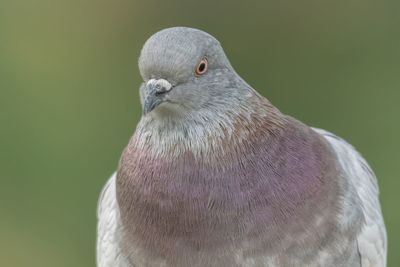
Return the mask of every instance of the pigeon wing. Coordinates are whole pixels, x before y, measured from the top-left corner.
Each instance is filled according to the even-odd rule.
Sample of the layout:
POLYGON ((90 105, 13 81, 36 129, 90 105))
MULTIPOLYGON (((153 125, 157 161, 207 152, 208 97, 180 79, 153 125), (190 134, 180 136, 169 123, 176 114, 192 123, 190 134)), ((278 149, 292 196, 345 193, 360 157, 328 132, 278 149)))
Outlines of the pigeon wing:
POLYGON ((386 267, 387 241, 387 236, 379 201, 379 189, 376 177, 366 161, 352 146, 342 139, 326 131, 319 129, 313 129, 327 139, 336 153, 346 176, 355 187, 361 201, 363 214, 365 218, 365 222, 357 239, 358 246, 358 250, 362 267, 386 267))
POLYGON ((108 180, 101 193, 98 204, 97 217, 98 221, 97 228, 97 242, 96 255, 97 267, 133 267, 124 256, 120 246, 121 235, 122 231, 121 230, 120 213, 116 197, 116 172, 108 180))

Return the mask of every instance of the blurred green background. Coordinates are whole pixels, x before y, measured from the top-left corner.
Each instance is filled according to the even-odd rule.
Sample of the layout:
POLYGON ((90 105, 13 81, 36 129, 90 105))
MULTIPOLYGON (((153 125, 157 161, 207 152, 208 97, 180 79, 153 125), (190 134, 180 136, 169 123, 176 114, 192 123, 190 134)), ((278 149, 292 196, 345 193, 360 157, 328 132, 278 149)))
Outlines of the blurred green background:
POLYGON ((138 87, 141 81, 137 66, 137 59, 142 45, 149 36, 160 29, 172 26, 189 26, 204 29, 218 38, 239 74, 283 111, 311 125, 327 129, 343 137, 356 146, 368 160, 379 178, 382 205, 389 236, 389 266, 400 266, 399 158, 400 116, 400 1, 373 0, 255 1, 203 1, 53 0, 0 0, 0 164, 1 170, 0 203, 0 266, 59 267, 95 266, 95 232, 97 199, 103 184, 115 169, 121 152, 134 130, 141 113, 138 97, 138 87))

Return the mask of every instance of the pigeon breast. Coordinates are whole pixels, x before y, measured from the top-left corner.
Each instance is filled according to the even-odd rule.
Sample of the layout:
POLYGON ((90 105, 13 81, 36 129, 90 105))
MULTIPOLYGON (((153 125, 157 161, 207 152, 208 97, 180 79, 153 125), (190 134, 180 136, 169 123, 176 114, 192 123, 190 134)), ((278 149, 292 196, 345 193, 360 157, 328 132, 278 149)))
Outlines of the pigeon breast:
MULTIPOLYGON (((214 266, 243 266, 231 255, 239 254, 241 259, 261 259, 283 250, 301 250, 303 254, 309 253, 308 257, 315 257, 314 250, 323 245, 320 237, 326 233, 333 233, 337 230, 334 223, 341 187, 338 177, 336 160, 329 146, 316 132, 291 118, 285 116, 280 126, 271 131, 271 122, 263 118, 253 117, 255 124, 251 127, 240 128, 240 122, 236 126, 235 132, 246 131, 246 138, 235 144, 229 138, 221 140, 220 146, 225 146, 224 153, 215 156, 213 161, 196 157, 192 151, 188 150, 175 157, 162 156, 152 153, 141 145, 137 135, 133 136, 122 156, 117 178, 117 197, 121 212, 122 221, 125 227, 128 250, 140 252, 145 258, 162 259, 172 266, 184 266, 188 264, 205 264, 202 254, 214 266), (294 243, 290 236, 297 236, 298 240, 294 243), (299 247, 299 244, 307 244, 307 248, 299 247)), ((322 240, 327 243, 334 242, 335 234, 322 240)), ((280 259, 290 261, 286 256, 280 259)), ((138 259, 140 254, 132 257, 138 259)))

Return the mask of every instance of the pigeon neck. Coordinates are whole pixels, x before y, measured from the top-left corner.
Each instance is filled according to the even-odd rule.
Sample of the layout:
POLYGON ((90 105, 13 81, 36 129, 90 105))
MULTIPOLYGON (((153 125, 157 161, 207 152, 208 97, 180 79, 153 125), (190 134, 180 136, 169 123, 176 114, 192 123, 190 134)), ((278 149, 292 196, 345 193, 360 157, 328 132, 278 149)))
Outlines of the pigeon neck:
POLYGON ((197 115, 193 115, 185 117, 175 118, 167 117, 162 119, 149 116, 144 116, 139 123, 132 140, 140 149, 145 150, 156 157, 162 157, 175 158, 191 152, 196 160, 214 162, 216 158, 225 156, 230 153, 228 148, 241 146, 255 135, 258 138, 269 138, 271 135, 276 136, 283 130, 286 123, 286 117, 282 114, 264 98, 255 93, 249 98, 238 109, 212 111, 207 113, 201 112, 197 115))

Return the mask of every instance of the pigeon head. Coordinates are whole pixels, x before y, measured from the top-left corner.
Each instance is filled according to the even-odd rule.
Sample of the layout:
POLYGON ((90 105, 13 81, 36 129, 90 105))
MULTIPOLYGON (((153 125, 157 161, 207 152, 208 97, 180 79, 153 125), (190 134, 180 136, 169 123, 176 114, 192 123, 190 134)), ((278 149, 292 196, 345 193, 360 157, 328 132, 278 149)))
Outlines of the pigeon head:
POLYGON ((142 149, 148 150, 157 155, 179 155, 188 151, 192 152, 196 156, 208 158, 209 154, 218 155, 222 153, 214 153, 216 148, 222 150, 227 144, 220 143, 231 141, 231 145, 242 142, 255 132, 264 133, 280 128, 284 120, 280 112, 241 78, 232 67, 220 44, 214 37, 200 30, 182 27, 176 27, 163 30, 154 34, 145 43, 139 59, 139 67, 143 82, 140 88, 140 95, 143 111, 143 115, 138 125, 134 138, 142 149), (264 130, 262 124, 268 124, 264 130))
POLYGON ((204 116, 206 112, 219 112, 235 105, 245 94, 240 89, 246 87, 247 94, 251 91, 249 86, 238 86, 244 83, 235 72, 231 66, 219 42, 212 36, 200 30, 182 27, 176 27, 162 30, 156 33, 147 40, 141 52, 139 60, 139 67, 141 75, 144 81, 140 89, 141 101, 144 115, 150 114, 180 117, 192 117, 198 115, 204 116))

